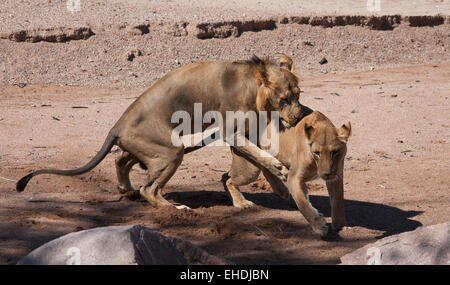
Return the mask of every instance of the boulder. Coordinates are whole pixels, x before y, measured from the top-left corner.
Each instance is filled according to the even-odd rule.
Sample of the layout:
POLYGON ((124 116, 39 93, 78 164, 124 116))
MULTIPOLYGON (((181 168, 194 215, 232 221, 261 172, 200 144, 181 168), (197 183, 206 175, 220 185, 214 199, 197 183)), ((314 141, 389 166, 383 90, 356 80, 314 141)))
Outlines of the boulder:
POLYGON ((163 235, 151 229, 138 225, 114 226, 97 228, 71 233, 58 238, 47 243, 34 250, 16 264, 21 265, 183 265, 200 264, 204 265, 221 264, 229 264, 225 260, 211 255, 191 243, 181 239, 163 235))
POLYGON ((441 224, 418 228, 416 230, 386 237, 374 243, 365 246, 355 251, 341 257, 341 264, 346 265, 416 265, 450 265, 450 222, 441 224))

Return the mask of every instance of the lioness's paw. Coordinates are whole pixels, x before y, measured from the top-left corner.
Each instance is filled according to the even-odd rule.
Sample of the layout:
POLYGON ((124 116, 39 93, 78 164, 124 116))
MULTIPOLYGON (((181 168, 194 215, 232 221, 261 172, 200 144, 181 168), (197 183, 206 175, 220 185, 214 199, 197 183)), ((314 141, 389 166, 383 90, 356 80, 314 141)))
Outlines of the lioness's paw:
POLYGON ((119 184, 117 187, 118 190, 120 194, 124 194, 128 192, 134 191, 134 189, 133 188, 129 188, 123 185, 119 184))
POLYGON ((314 232, 319 234, 322 238, 323 237, 327 236, 328 232, 328 226, 326 221, 322 215, 321 213, 314 221, 314 224, 311 225, 314 232))
POLYGON ((333 221, 331 225, 331 226, 334 231, 338 231, 342 230, 345 226, 346 223, 345 220, 340 220, 336 221, 333 221))

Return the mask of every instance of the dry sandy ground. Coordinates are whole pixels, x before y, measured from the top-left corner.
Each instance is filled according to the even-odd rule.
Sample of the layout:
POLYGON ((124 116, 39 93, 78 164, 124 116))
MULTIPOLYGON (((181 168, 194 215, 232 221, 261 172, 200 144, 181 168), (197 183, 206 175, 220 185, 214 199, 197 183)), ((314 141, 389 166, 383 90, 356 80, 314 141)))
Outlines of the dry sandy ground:
POLYGON ((322 73, 339 73, 383 68, 401 65, 422 64, 449 62, 450 46, 450 0, 417 1, 413 4, 405 0, 382 1, 382 9, 373 20, 365 7, 367 0, 325 1, 278 1, 258 0, 236 1, 181 1, 131 1, 127 0, 103 1, 98 0, 82 1, 81 10, 74 13, 67 11, 64 0, 54 1, 31 0, 27 1, 1 1, 0 9, 0 84, 44 84, 136 89, 144 88, 176 67, 198 61, 247 59, 253 55, 273 57, 277 52, 283 52, 293 57, 302 75, 310 75, 322 73), (328 60, 328 64, 318 64, 324 57, 328 60), (416 15, 413 22, 410 15, 416 15))
MULTIPOLYGON (((450 150, 450 63, 437 64, 418 65, 339 74, 325 74, 303 77, 300 85, 303 90, 301 102, 328 115, 336 125, 351 121, 353 130, 345 167, 345 202, 348 228, 329 240, 322 240, 311 231, 302 215, 291 205, 272 194, 268 185, 262 178, 256 183, 242 188, 246 197, 259 205, 253 209, 241 210, 233 207, 224 192, 220 180, 222 174, 228 170, 230 156, 227 148, 208 147, 185 156, 184 162, 164 190, 166 199, 187 205, 194 210, 154 209, 145 202, 135 202, 120 198, 116 188, 113 160, 119 153, 114 150, 101 165, 85 175, 77 177, 42 176, 31 181, 25 193, 14 192, 14 181, 31 171, 46 167, 72 168, 82 165, 92 157, 99 148, 110 127, 141 90, 112 90, 83 87, 58 87, 46 85, 1 86, 0 94, 0 263, 13 264, 21 257, 45 242, 72 231, 107 225, 140 224, 159 230, 164 234, 181 237, 193 242, 213 254, 244 264, 337 264, 341 256, 378 238, 414 229, 419 226, 446 222, 450 215, 449 176, 450 150), (72 108, 81 105, 88 108, 72 108)), ((322 181, 310 182, 312 203, 329 218, 330 212, 326 190, 322 181)), ((132 173, 132 181, 136 187, 144 182, 144 171, 136 167, 132 173)))
MULTIPOLYGON (((403 0, 381 1, 381 11, 367 11, 367 0, 320 1, 218 0, 173 1, 81 0, 80 10, 72 12, 67 9, 66 0, 38 1, 6 1, 0 2, 0 263, 13 264, 22 256, 43 243, 68 232, 100 226, 139 223, 159 230, 163 233, 188 239, 210 252, 238 263, 274 264, 336 264, 341 256, 378 238, 418 227, 447 221, 449 216, 450 108, 448 102, 450 86, 450 2, 446 0, 409 1, 403 0), (228 169, 230 158, 228 148, 205 148, 189 155, 165 189, 166 197, 171 201, 186 204, 195 210, 153 209, 146 203, 121 199, 117 191, 113 159, 119 154, 115 150, 96 170, 79 177, 41 176, 31 182, 25 193, 14 192, 14 181, 33 170, 46 167, 70 168, 82 165, 96 153, 108 131, 128 105, 148 86, 176 67, 197 61, 246 59, 254 54, 273 57, 279 51, 292 56, 303 77, 301 102, 328 115, 336 125, 350 120, 353 126, 345 172, 346 210, 349 228, 325 242, 312 233, 301 214, 287 202, 276 197, 263 179, 242 189, 247 197, 259 206, 249 210, 234 209, 223 190, 220 178, 228 169), (327 64, 318 64, 325 56, 327 64)), ((329 218, 330 211, 323 182, 315 181, 310 184, 313 203, 329 218)), ((132 173, 135 187, 144 182, 145 172, 137 167, 132 173)))

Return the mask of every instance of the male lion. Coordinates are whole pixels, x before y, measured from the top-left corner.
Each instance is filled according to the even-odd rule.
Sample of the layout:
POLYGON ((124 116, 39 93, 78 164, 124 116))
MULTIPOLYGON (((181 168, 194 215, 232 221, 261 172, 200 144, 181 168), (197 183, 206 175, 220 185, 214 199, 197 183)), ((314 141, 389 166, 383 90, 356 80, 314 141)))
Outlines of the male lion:
MULTIPOLYGON (((332 214, 332 228, 338 232, 345 224, 343 189, 343 176, 344 160, 346 153, 346 144, 351 132, 351 126, 350 122, 336 129, 329 119, 320 112, 315 111, 305 117, 294 127, 279 132, 279 151, 276 158, 289 168, 288 183, 288 189, 277 179, 272 176, 265 169, 263 172, 274 192, 285 198, 291 194, 300 211, 310 224, 315 232, 323 236, 327 235, 328 229, 325 219, 311 204, 308 198, 306 182, 312 180, 318 176, 325 180, 330 198, 332 214)), ((229 172, 223 175, 222 179, 224 186, 235 207, 250 207, 254 205, 251 201, 246 200, 239 190, 238 186, 246 185, 256 180, 261 172, 260 168, 242 156, 233 151, 231 168, 229 172)))
MULTIPOLYGON (((182 110, 188 112, 193 117, 194 103, 202 103, 203 114, 211 110, 218 111, 224 116, 227 111, 279 111, 280 117, 287 125, 294 125, 302 115, 302 109, 299 103, 299 91, 297 78, 292 72, 294 67, 284 62, 264 61, 255 56, 251 60, 234 62, 203 62, 190 64, 172 71, 155 83, 133 102, 109 132, 102 147, 95 157, 83 167, 71 170, 38 170, 20 179, 16 186, 17 191, 23 191, 31 178, 39 174, 78 175, 91 170, 102 161, 114 145, 118 145, 124 152, 116 161, 117 172, 121 193, 133 191, 129 179, 129 171, 133 165, 139 162, 147 168, 148 178, 147 183, 139 191, 154 207, 173 205, 161 196, 161 190, 182 162, 185 146, 175 146, 171 139, 172 132, 176 125, 171 122, 171 117, 174 112, 182 110)), ((281 180, 286 180, 288 171, 276 158, 262 156, 259 148, 252 144, 247 140, 244 147, 235 146, 235 150, 247 156, 281 180)), ((177 208, 184 208, 183 204, 177 208)))

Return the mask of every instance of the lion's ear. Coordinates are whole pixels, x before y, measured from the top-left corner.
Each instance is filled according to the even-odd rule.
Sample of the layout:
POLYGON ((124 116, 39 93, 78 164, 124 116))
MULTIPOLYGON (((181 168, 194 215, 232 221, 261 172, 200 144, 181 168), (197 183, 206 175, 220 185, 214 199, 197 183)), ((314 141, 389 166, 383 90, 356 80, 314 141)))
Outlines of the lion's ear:
POLYGON ((351 123, 349 122, 345 124, 344 124, 339 128, 337 130, 338 135, 338 139, 345 143, 347 142, 348 138, 351 134, 351 123))
POLYGON ((281 53, 280 52, 279 65, 280 67, 285 69, 289 71, 293 74, 298 78, 300 78, 300 75, 293 62, 292 58, 291 58, 285 54, 281 53))
POLYGON ((269 105, 270 96, 272 96, 273 91, 264 84, 261 84, 258 88, 256 100, 256 103, 257 111, 270 111, 270 103, 269 105))

